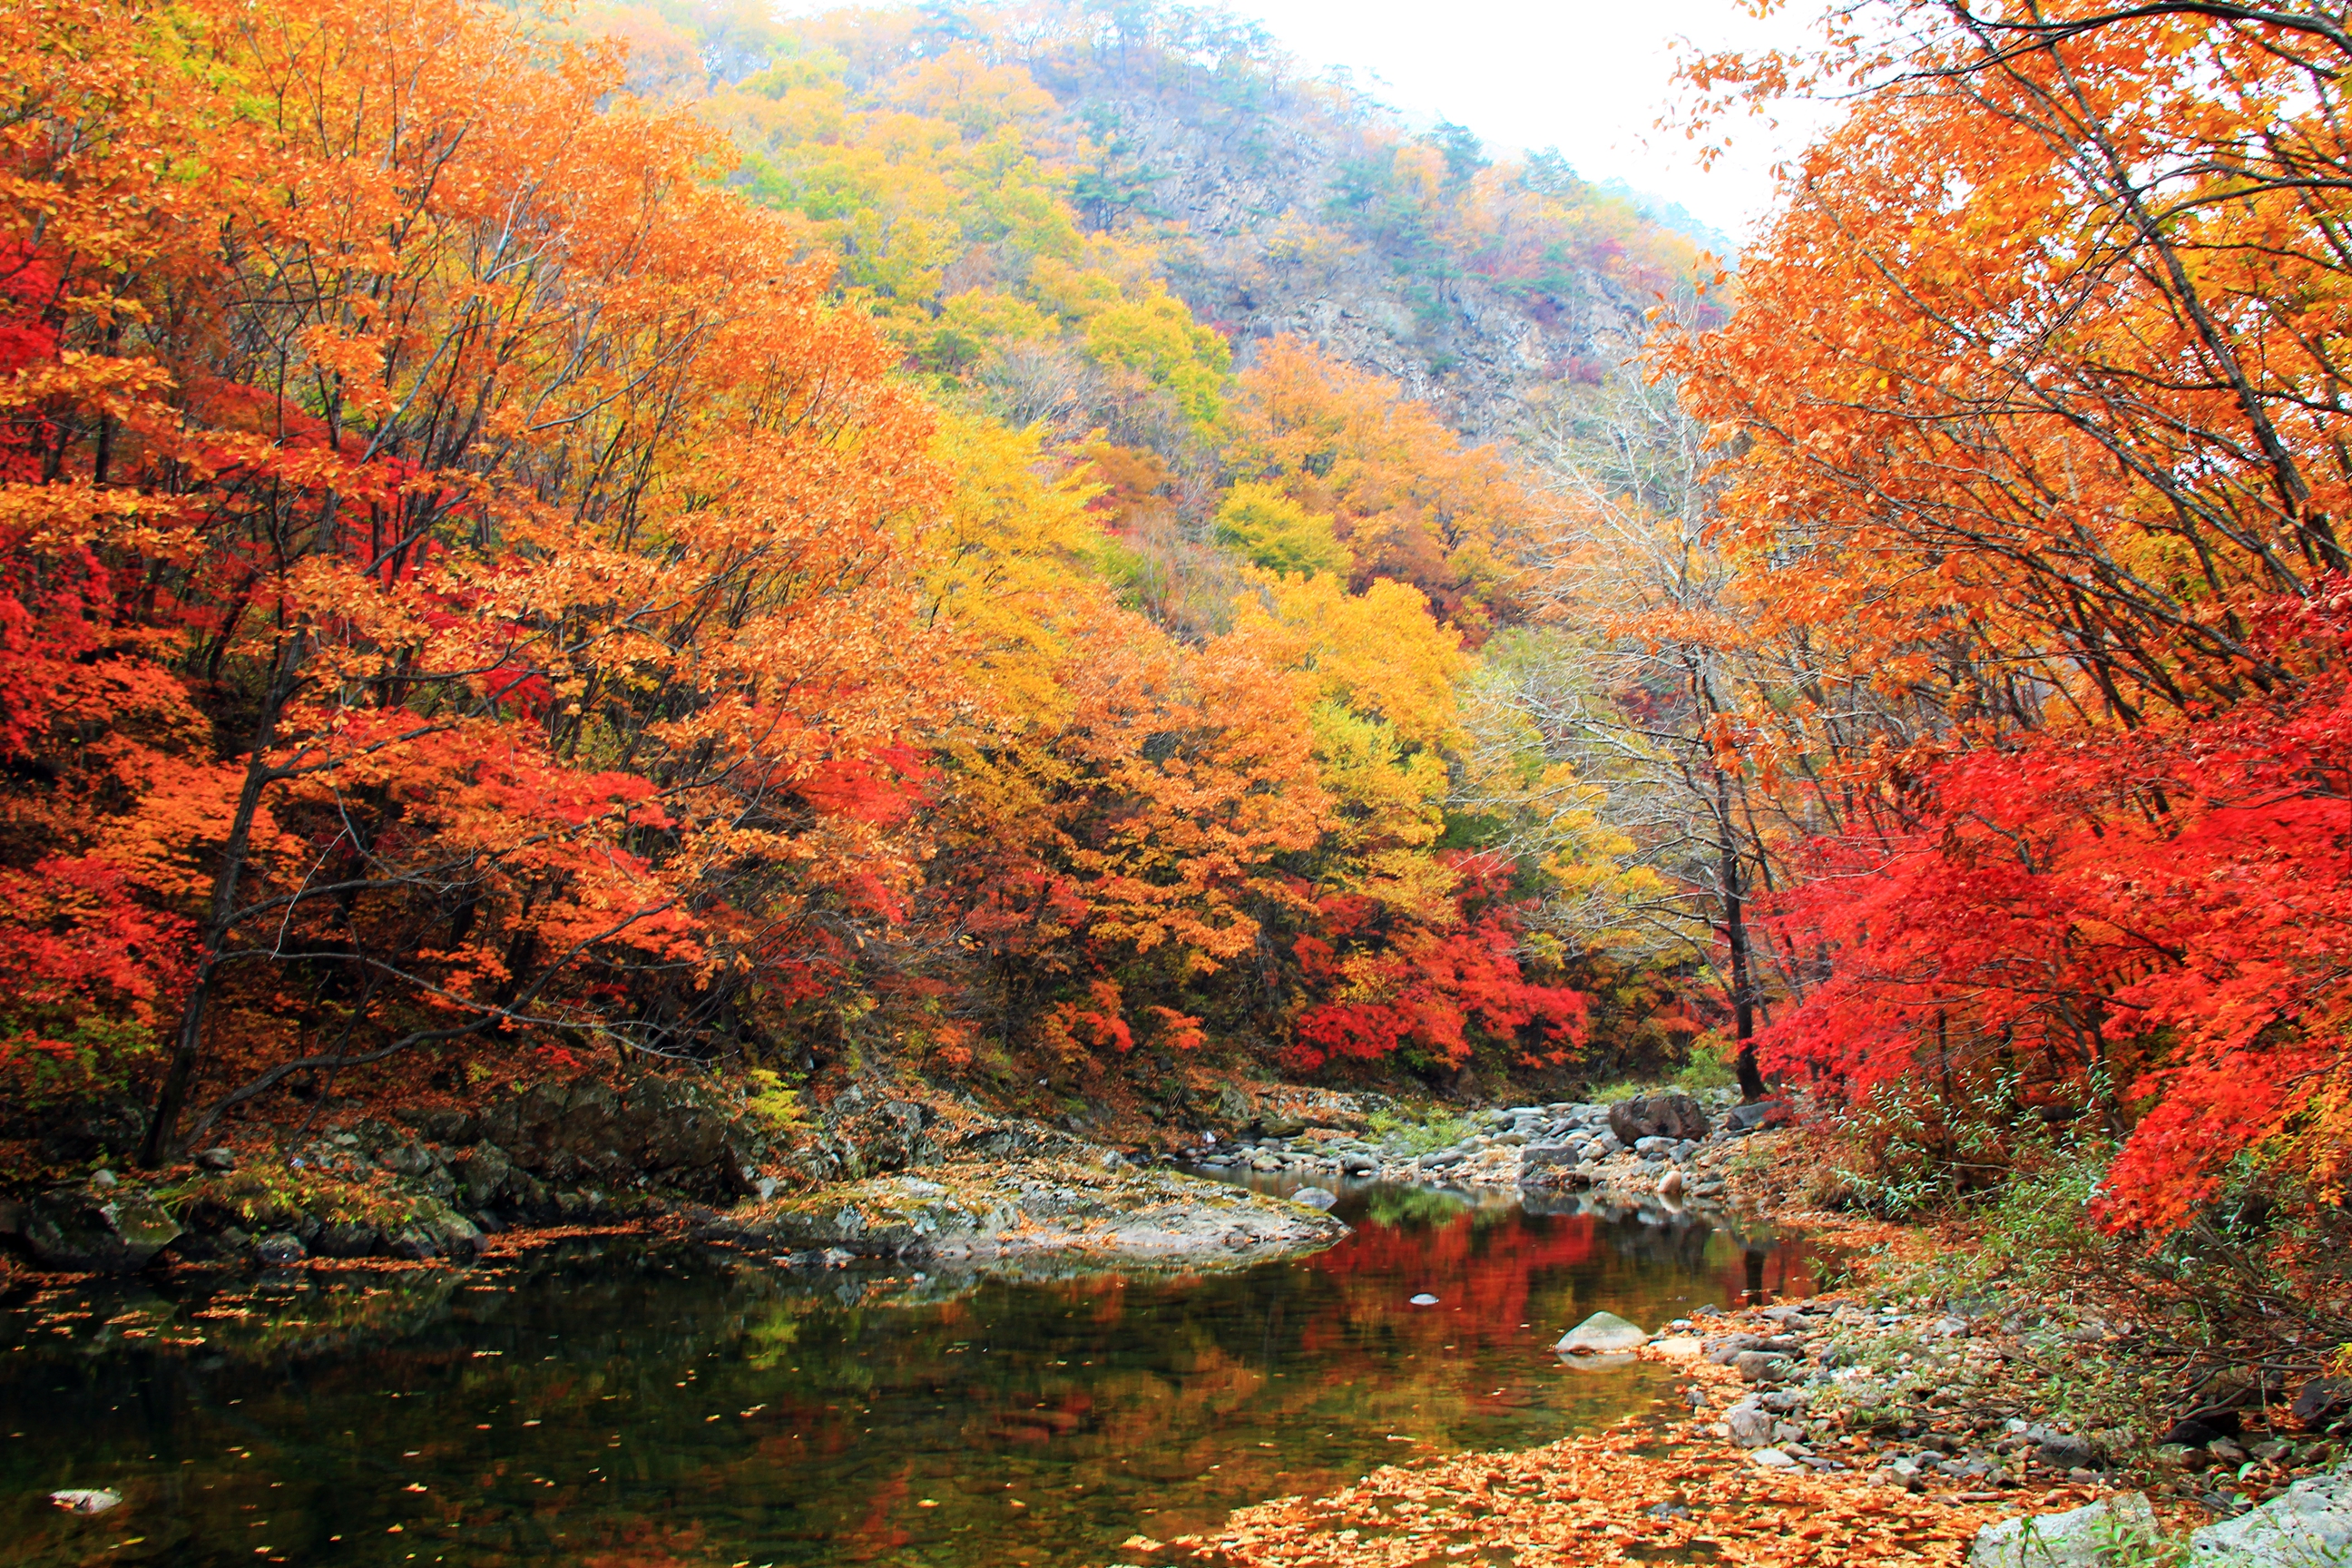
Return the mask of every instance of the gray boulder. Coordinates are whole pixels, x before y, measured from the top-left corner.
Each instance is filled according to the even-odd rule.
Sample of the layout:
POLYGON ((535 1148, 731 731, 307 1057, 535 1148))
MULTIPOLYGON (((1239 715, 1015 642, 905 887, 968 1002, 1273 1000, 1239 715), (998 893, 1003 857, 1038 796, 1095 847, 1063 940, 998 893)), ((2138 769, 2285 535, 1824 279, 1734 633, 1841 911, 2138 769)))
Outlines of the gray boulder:
POLYGON ((2124 1560, 2116 1549, 2133 1542, 2152 1543, 2158 1537, 2156 1521, 2144 1494, 2126 1493, 2064 1512, 2016 1518, 1986 1526, 1977 1535, 1967 1560, 1969 1568, 2106 1568, 2124 1560))
POLYGON ((2295 1419, 2306 1431, 2322 1434, 2352 1417, 2352 1377, 2316 1377, 2303 1384, 2291 1405, 2295 1419))
POLYGON ((275 1267, 288 1266, 303 1260, 308 1255, 305 1246, 296 1236, 282 1232, 265 1236, 259 1239, 255 1247, 256 1257, 264 1264, 275 1267))
MULTIPOLYGON (((759 1130, 713 1085, 698 1078, 649 1074, 618 1087, 595 1078, 545 1081, 475 1113, 429 1107, 407 1118, 429 1140, 446 1145, 493 1145, 515 1173, 543 1184, 564 1187, 590 1182, 619 1184, 642 1174, 699 1197, 726 1200, 751 1191, 743 1171, 764 1163, 759 1130)), ((905 1162, 908 1116, 883 1114, 871 1132, 877 1145, 898 1142, 889 1153, 905 1162)), ((508 1203, 521 1203, 522 1182, 509 1180, 508 1203)), ((468 1199, 476 1184, 469 1170, 465 1175, 468 1199)), ((391 1158, 408 1162, 409 1155, 394 1150, 391 1158)))
POLYGON ((122 1273, 143 1268, 155 1255, 183 1234, 182 1228, 152 1197, 115 1188, 97 1193, 87 1189, 66 1189, 39 1195, 29 1204, 23 1230, 24 1241, 37 1261, 50 1268, 78 1272, 122 1273))
POLYGON ((2055 1468, 2066 1469, 2104 1468, 2108 1458, 2099 1444, 2083 1436, 2036 1427, 2028 1434, 2035 1439, 2040 1455, 2044 1462, 2055 1468))
POLYGON ((1737 1106, 1727 1113, 1725 1120, 1726 1130, 1735 1135, 1752 1132, 1761 1128, 1784 1109, 1782 1102, 1768 1100, 1737 1106))
POLYGON ((479 1208, 507 1199, 514 1165, 496 1144, 485 1141, 459 1152, 451 1159, 451 1173, 462 1185, 469 1206, 479 1208))
POLYGON ((1626 1320, 1605 1311, 1594 1313, 1556 1342, 1555 1350, 1564 1355, 1627 1353, 1649 1342, 1649 1334, 1626 1320))
POLYGON ((1635 1146, 1643 1138, 1660 1137, 1677 1142, 1705 1138, 1709 1129, 1707 1118, 1696 1100, 1686 1093, 1674 1092, 1637 1097, 1612 1106, 1608 1113, 1611 1131, 1623 1145, 1635 1146))
POLYGON ((1290 1195, 1291 1201, 1318 1210, 1328 1210, 1336 1205, 1338 1199, 1336 1194, 1326 1189, 1310 1186, 1300 1189, 1290 1195))
POLYGON ((2343 1466, 2331 1472, 2297 1480, 2284 1494, 2232 1520, 2199 1529, 2189 1536, 2189 1563, 2199 1568, 2317 1568, 2352 1561, 2352 1466, 2343 1466))
POLYGON ((1582 1147, 1566 1143, 1535 1143, 1523 1149, 1518 1175, 1523 1187, 1580 1187, 1591 1184, 1591 1174, 1580 1168, 1586 1157, 1582 1147))
POLYGON ((1725 1419, 1734 1441, 1743 1447, 1759 1448, 1769 1446, 1773 1440, 1777 1421, 1774 1415, 1751 1397, 1734 1405, 1726 1413, 1725 1419))
POLYGON ((383 1245, 383 1235, 376 1226, 362 1222, 328 1224, 323 1228, 315 1247, 320 1256, 333 1258, 351 1258, 375 1256, 383 1245))

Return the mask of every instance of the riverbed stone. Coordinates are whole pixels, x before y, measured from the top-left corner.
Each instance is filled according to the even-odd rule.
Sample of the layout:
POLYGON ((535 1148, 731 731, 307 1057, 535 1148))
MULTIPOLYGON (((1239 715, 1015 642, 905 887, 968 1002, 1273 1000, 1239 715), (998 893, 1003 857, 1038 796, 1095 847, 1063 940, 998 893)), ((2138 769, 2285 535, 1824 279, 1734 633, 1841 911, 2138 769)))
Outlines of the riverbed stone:
POLYGON ((274 1267, 284 1267, 301 1261, 308 1256, 308 1250, 299 1237, 289 1233, 278 1232, 264 1236, 255 1245, 255 1256, 261 1263, 274 1267))
POLYGON ((1752 1384, 1777 1383, 1787 1377, 1792 1363, 1786 1354, 1760 1350, 1749 1350, 1738 1352, 1730 1363, 1742 1379, 1752 1384))
MULTIPOLYGON (((433 1142, 459 1146, 493 1145, 511 1166, 552 1187, 632 1182, 641 1174, 698 1198, 730 1198, 750 1191, 744 1168, 757 1169, 763 1157, 763 1140, 756 1124, 714 1085, 698 1077, 649 1073, 617 1085, 596 1077, 546 1080, 473 1112, 436 1106, 409 1113, 404 1120, 433 1142)), ((900 1130, 895 1123, 877 1130, 877 1140, 900 1130)), ((392 1152, 402 1164, 415 1163, 404 1151, 392 1152)))
POLYGON ((513 1171, 512 1163, 497 1144, 485 1141, 461 1152, 451 1161, 452 1175, 462 1184, 470 1206, 482 1207, 507 1199, 513 1171))
POLYGON ((2055 1468, 2067 1470, 2101 1468, 2106 1463, 2106 1455, 2097 1442, 2082 1435, 2037 1427, 2027 1434, 2035 1441, 2042 1460, 2055 1468))
POLYGON ((2234 1519, 2200 1529, 2189 1536, 2189 1562, 2199 1568, 2298 1568, 2352 1561, 2352 1464, 2296 1481, 2282 1495, 2234 1519))
POLYGON ((1614 1314, 1603 1311, 1592 1314, 1557 1342, 1554 1348, 1558 1352, 1568 1355, 1623 1353, 1647 1343, 1651 1336, 1633 1323, 1614 1314))
POLYGON ((2310 1379, 2297 1392, 2291 1409, 2298 1424, 2311 1433, 2326 1432, 2352 1419, 2352 1378, 2322 1376, 2310 1379))
POLYGON ((22 1236, 28 1249, 46 1268, 79 1272, 123 1273, 141 1268, 183 1234, 181 1226, 151 1196, 116 1187, 100 1191, 72 1187, 37 1195, 28 1205, 22 1236))
POLYGON ((2157 1537, 2157 1524, 2145 1494, 2125 1493, 2063 1512, 2009 1519, 1983 1527, 1975 1539, 1967 1560, 1969 1568, 2105 1568, 2116 1559, 2112 1548, 2122 1541, 2153 1542, 2157 1537))
POLYGON ((1636 1097, 1612 1106, 1608 1114, 1610 1131, 1623 1145, 1637 1146, 1643 1138, 1661 1137, 1677 1142, 1706 1137, 1709 1125, 1704 1110, 1694 1098, 1681 1091, 1636 1097))
POLYGON ((1726 1412, 1724 1418, 1733 1441, 1746 1448, 1760 1448, 1770 1444, 1776 1425, 1776 1416, 1751 1397, 1739 1402, 1726 1412))

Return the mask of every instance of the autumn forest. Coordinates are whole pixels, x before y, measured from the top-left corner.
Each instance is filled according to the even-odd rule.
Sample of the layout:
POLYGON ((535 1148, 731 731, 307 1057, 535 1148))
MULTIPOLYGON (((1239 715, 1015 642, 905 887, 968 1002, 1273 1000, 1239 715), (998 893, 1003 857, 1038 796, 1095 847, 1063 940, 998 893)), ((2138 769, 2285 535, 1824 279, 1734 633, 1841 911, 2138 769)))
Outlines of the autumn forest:
POLYGON ((1258 26, 1216 12, 1076 1, 774 16, 749 0, 503 6, 466 0, 22 0, 0 13, 0 1151, 11 1187, 296 1142, 332 1104, 488 1106, 579 1076, 690 1075, 789 1121, 837 1085, 882 1076, 1129 1142, 1192 1122, 1223 1083, 1349 1089, 1456 1106, 1569 1100, 1697 1071, 1813 1125, 1840 1173, 1813 1195, 1896 1217, 1970 1200, 2096 1142, 2095 1226, 2151 1247, 2248 1195, 2339 1236, 2352 1129, 2352 35, 2340 5, 1907 1, 1837 11, 1807 50, 1685 57, 1685 106, 1702 144, 1790 94, 1843 103, 1754 239, 1735 248, 1546 151, 1510 154, 1298 69, 1258 26))

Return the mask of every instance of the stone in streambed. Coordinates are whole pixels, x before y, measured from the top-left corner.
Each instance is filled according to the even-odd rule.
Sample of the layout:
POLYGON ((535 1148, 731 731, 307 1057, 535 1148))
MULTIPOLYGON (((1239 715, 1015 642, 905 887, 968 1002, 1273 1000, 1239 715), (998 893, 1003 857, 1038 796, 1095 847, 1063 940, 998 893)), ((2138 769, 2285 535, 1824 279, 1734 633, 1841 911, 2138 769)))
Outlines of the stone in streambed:
POLYGON ((1593 1314, 1556 1342, 1555 1351, 1564 1355, 1627 1353, 1648 1342, 1650 1335, 1633 1323, 1606 1311, 1593 1314))
POLYGON ((1328 1210, 1338 1202, 1337 1194, 1326 1189, 1310 1186, 1297 1190, 1290 1195, 1290 1201, 1318 1210, 1328 1210))
POLYGON ((2232 1520, 2198 1530, 2189 1536, 2189 1563, 2193 1568, 2308 1568, 2352 1561, 2352 1465, 2297 1481, 2284 1494, 2232 1520))
POLYGON ((1761 1448, 1770 1445, 1777 1423, 1775 1415, 1751 1397, 1733 1405, 1726 1414, 1724 1419, 1733 1441, 1746 1448, 1761 1448))
POLYGON ((2112 1548, 2121 1541, 2152 1543, 2157 1538, 2156 1523, 2146 1496, 2136 1492, 2123 1494, 2064 1512, 2011 1519, 1985 1526, 1977 1535, 1967 1560, 1969 1568, 2103 1568, 2116 1559, 2112 1548))
POLYGON ((282 1267, 303 1261, 308 1255, 305 1246, 297 1236, 281 1232, 264 1236, 256 1243, 255 1255, 265 1266, 282 1267))
POLYGON ((160 1251, 182 1235, 182 1228, 154 1200, 138 1193, 123 1193, 110 1186, 100 1191, 69 1189, 41 1194, 30 1203, 23 1231, 24 1241, 37 1261, 47 1268, 79 1272, 131 1272, 143 1267, 160 1251))
POLYGON ((2027 1435, 2035 1440, 2041 1458, 2052 1468, 2065 1470, 2105 1468, 2107 1457, 2096 1442, 2079 1435, 2043 1428, 2032 1428, 2027 1435))
POLYGON ((1637 1097, 1612 1106, 1608 1114, 1610 1131, 1628 1147, 1647 1137, 1662 1137, 1676 1141, 1704 1139, 1709 1129, 1707 1119, 1696 1100, 1686 1094, 1677 1092, 1637 1097))

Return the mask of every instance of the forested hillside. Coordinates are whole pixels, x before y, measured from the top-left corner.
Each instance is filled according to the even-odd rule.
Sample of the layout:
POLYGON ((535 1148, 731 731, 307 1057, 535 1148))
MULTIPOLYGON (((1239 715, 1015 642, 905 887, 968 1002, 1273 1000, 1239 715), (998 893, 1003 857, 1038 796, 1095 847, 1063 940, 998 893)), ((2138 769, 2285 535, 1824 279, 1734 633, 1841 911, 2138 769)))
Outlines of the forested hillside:
POLYGON ((1896 1207, 1982 1180, 2069 1125, 2124 1142, 2105 1213, 2165 1227, 2266 1160, 2341 1190, 2347 931, 2334 98, 2340 37, 2284 13, 2213 25, 2185 12, 2030 26, 1904 6, 1879 44, 1839 32, 1813 57, 1693 63, 1716 107, 1843 79, 1861 94, 1733 280, 1549 153, 1496 162, 1460 126, 1415 134, 1345 86, 1299 77, 1251 26, 1181 8, 929 8, 775 19, 753 6, 593 7, 548 18, 463 5, 226 6, 30 8, 8 16, 5 525, 5 1070, 26 1149, 45 1117, 104 1105, 157 1162, 224 1119, 301 1120, 319 1096, 426 1083, 456 1096, 625 1063, 691 1063, 776 1093, 818 1070, 923 1073, 1066 1117, 1178 1112, 1205 1073, 1373 1076, 1462 1093, 1733 1057, 1750 1100, 1772 1072, 1851 1119, 1853 1200, 1896 1207))
POLYGON ((1411 138, 1360 99, 1286 76, 1259 37, 1184 14, 881 12, 769 24, 751 10, 604 11, 546 22, 448 4, 25 11, 8 21, 14 220, 6 283, 8 609, 7 1059, 20 1137, 93 1102, 140 1121, 149 1162, 223 1124, 393 1084, 478 1096, 552 1071, 685 1061, 775 1087, 831 1063, 967 1078, 1052 1110, 1184 1090, 1181 1068, 1580 1071, 1587 1039, 1654 1054, 1692 1034, 1673 985, 1701 948, 1633 933, 1624 901, 1663 886, 1510 689, 1501 648, 1542 614, 1549 500, 1496 428, 1565 420, 1634 344, 1645 300, 1695 309, 1688 250, 1549 161, 1495 166, 1465 132, 1411 138))
POLYGON ((628 42, 633 86, 664 100, 697 103, 745 155, 731 182, 761 202, 808 215, 844 259, 843 281, 905 324, 934 364, 961 368, 954 331, 1013 331, 984 313, 1015 299, 1066 322, 1090 317, 1107 286, 1132 294, 1139 272, 1165 286, 1246 365, 1260 344, 1285 334, 1392 381, 1475 440, 1510 437, 1525 424, 1524 402, 1562 382, 1597 383, 1634 353, 1661 294, 1687 290, 1696 249, 1578 175, 1556 149, 1508 163, 1490 157, 1471 128, 1444 123, 1421 135, 1345 82, 1304 77, 1255 25, 1211 9, 1082 5, 840 12, 801 22, 768 19, 756 5, 674 5, 583 11, 572 25, 628 42))

